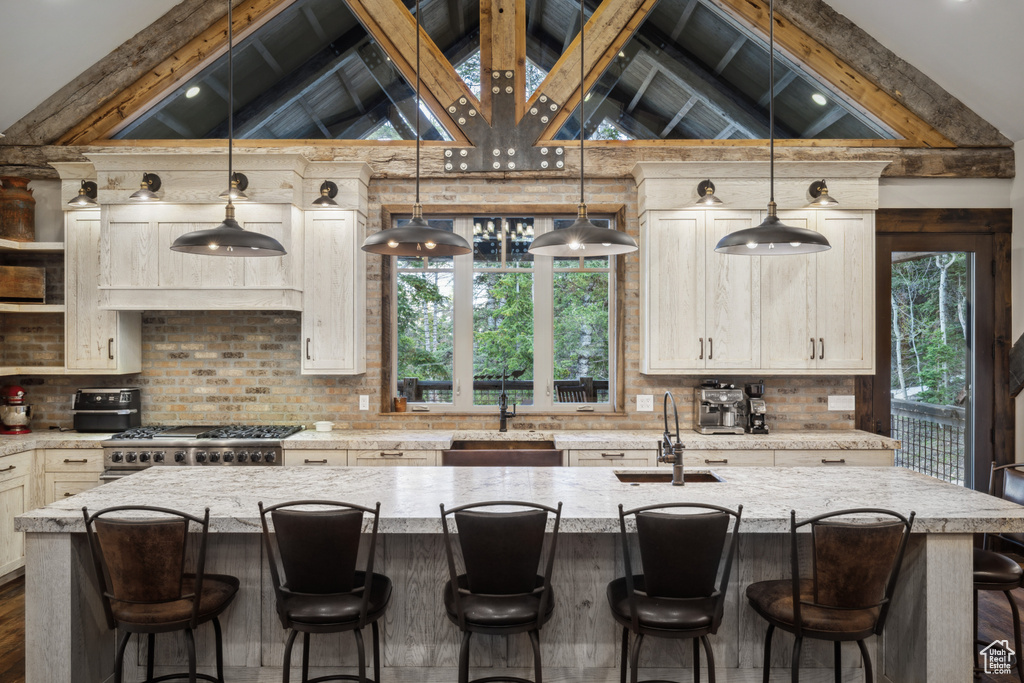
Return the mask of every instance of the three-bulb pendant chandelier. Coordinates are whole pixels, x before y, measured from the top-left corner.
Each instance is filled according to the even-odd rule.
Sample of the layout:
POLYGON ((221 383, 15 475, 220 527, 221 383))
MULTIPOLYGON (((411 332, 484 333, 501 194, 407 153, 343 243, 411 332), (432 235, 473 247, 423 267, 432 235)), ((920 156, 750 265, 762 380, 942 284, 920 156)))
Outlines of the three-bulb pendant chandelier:
POLYGON ((274 237, 243 229, 236 220, 233 199, 246 199, 239 186, 239 179, 245 177, 240 174, 235 174, 233 169, 233 28, 231 0, 227 0, 228 38, 228 171, 229 190, 220 196, 227 198, 224 221, 216 228, 191 232, 179 236, 170 247, 174 251, 204 255, 239 257, 256 257, 283 256, 288 252, 274 237))
POLYGON ((824 235, 816 231, 785 225, 777 215, 777 207, 774 196, 774 94, 775 90, 774 67, 774 0, 769 2, 769 130, 770 152, 770 196, 767 215, 763 222, 755 227, 737 231, 727 235, 720 240, 715 249, 718 253, 749 255, 777 255, 808 254, 827 250, 832 247, 824 235))

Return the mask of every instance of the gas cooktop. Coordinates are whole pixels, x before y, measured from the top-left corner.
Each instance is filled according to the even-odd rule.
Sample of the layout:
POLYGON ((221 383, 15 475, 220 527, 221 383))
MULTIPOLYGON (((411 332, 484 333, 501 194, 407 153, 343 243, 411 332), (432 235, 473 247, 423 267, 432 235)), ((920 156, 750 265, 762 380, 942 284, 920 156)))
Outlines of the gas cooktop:
POLYGON ((229 425, 216 427, 204 426, 160 426, 138 427, 111 436, 109 440, 184 439, 283 439, 302 430, 303 426, 251 425, 229 425))
POLYGON ((281 440, 302 430, 303 426, 259 425, 229 425, 224 426, 155 426, 134 428, 114 435, 101 443, 105 449, 104 460, 107 470, 134 470, 156 465, 282 465, 281 440))

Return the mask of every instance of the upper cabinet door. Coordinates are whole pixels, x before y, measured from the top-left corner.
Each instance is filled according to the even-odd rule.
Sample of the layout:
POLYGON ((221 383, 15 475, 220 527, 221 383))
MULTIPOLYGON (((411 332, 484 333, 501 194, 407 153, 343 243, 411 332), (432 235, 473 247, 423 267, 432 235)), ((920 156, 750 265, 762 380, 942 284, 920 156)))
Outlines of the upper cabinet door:
POLYGON ((714 248, 722 238, 733 232, 754 227, 761 219, 758 211, 732 212, 716 210, 705 213, 707 243, 704 249, 706 268, 705 288, 706 310, 705 321, 706 369, 758 369, 761 361, 760 279, 761 257, 753 257, 715 253, 714 248))
POLYGON ((302 344, 302 374, 360 374, 365 372, 366 351, 365 340, 365 256, 360 247, 366 227, 360 213, 353 211, 326 210, 306 212, 305 284, 303 289, 302 344))
POLYGON ((817 230, 825 235, 832 246, 830 250, 817 254, 817 307, 818 369, 872 371, 874 364, 874 214, 869 211, 822 210, 817 212, 817 230))
MULTIPOLYGON (((816 255, 761 256, 761 286, 762 368, 776 370, 810 370, 817 367, 816 302, 816 255)), ((779 216, 787 225, 814 230, 816 217, 813 211, 780 212, 779 216)))
POLYGON ((708 247, 705 240, 704 211, 649 211, 641 228, 641 246, 642 372, 647 374, 672 373, 704 369, 707 355, 705 327, 706 296, 705 283, 705 251, 708 247))

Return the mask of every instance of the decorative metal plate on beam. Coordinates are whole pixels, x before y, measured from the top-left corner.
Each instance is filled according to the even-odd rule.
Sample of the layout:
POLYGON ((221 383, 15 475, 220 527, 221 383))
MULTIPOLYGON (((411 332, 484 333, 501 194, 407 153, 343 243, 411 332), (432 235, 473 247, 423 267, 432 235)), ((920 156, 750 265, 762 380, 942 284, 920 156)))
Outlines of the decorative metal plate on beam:
POLYGON ((448 106, 448 112, 475 146, 470 148, 462 147, 446 148, 445 153, 444 170, 451 173, 537 171, 563 169, 565 165, 564 147, 555 145, 533 146, 560 106, 542 93, 521 121, 515 121, 515 80, 513 71, 494 71, 491 81, 492 120, 490 125, 466 98, 461 98, 448 106))

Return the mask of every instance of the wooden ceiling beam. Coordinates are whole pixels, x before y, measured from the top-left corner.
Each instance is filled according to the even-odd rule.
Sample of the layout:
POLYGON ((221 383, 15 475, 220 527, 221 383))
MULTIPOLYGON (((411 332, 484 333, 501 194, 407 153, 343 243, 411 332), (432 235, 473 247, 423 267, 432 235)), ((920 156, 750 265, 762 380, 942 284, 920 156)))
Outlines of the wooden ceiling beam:
POLYGON ((515 122, 522 118, 525 104, 526 14, 525 0, 481 0, 480 5, 481 92, 480 106, 488 122, 495 121, 491 94, 492 74, 510 71, 514 73, 513 85, 515 100, 515 122))
MULTIPOLYGON (((146 108, 150 103, 162 96, 179 82, 189 77, 221 54, 227 48, 227 27, 228 19, 227 14, 134 82, 111 98, 58 138, 54 144, 63 145, 84 145, 108 136, 118 126, 146 108)), ((289 0, 246 0, 233 9, 233 29, 237 40, 266 21, 290 3, 289 0)))
MULTIPOLYGON (((794 25, 788 18, 776 12, 774 19, 776 45, 808 69, 870 112, 904 139, 923 146, 934 147, 953 147, 954 143, 852 67, 825 46, 794 25)), ((768 33, 769 6, 765 0, 707 0, 764 34, 768 33)))
MULTIPOLYGON (((349 8, 409 82, 415 89, 416 75, 416 20, 400 0, 363 0, 348 3, 349 8)), ((420 26, 421 54, 420 67, 421 97, 459 143, 468 143, 468 139, 446 110, 449 105, 464 97, 479 109, 479 103, 444 55, 424 29, 420 26)), ((480 113, 486 116, 486 111, 480 113)))
MULTIPOLYGON (((618 54, 630 37, 656 5, 656 0, 617 0, 613 2, 602 2, 586 23, 585 90, 591 89, 610 63, 618 54)), ((553 67, 526 105, 527 109, 533 106, 542 94, 560 105, 560 109, 552 118, 540 138, 546 140, 554 136, 580 101, 579 73, 580 61, 580 37, 578 34, 553 67)))

